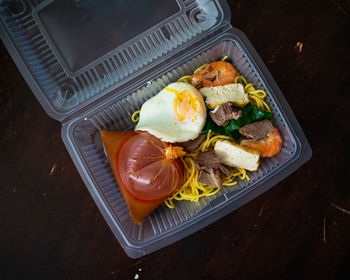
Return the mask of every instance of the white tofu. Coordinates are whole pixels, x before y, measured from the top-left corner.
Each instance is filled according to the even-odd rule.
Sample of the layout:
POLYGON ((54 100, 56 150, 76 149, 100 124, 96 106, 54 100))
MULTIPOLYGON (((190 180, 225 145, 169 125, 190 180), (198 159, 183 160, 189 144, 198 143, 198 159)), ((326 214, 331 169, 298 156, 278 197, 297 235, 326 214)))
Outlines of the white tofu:
POLYGON ((205 99, 208 108, 213 109, 219 105, 223 104, 227 102, 233 102, 235 106, 242 107, 249 103, 248 94, 244 90, 243 86, 238 83, 234 84, 229 84, 221 86, 205 87, 199 89, 200 93, 205 99))
POLYGON ((237 144, 231 143, 225 140, 217 142, 214 149, 215 153, 219 158, 222 163, 227 165, 233 167, 243 168, 250 171, 257 171, 260 161, 260 153, 257 151, 245 148, 237 144))

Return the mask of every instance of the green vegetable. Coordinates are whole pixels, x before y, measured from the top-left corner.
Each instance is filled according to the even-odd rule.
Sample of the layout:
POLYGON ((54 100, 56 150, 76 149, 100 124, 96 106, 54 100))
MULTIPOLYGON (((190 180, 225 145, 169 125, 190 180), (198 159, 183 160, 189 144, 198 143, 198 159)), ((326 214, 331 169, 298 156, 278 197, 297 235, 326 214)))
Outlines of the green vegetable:
POLYGON ((201 133, 207 134, 210 130, 214 133, 223 135, 227 135, 231 137, 237 141, 242 136, 239 132, 239 130, 242 126, 258 121, 267 119, 273 120, 273 116, 271 112, 266 112, 250 104, 245 107, 241 108, 236 108, 242 111, 242 116, 236 120, 232 119, 227 126, 218 126, 212 119, 209 114, 207 117, 207 121, 201 133))

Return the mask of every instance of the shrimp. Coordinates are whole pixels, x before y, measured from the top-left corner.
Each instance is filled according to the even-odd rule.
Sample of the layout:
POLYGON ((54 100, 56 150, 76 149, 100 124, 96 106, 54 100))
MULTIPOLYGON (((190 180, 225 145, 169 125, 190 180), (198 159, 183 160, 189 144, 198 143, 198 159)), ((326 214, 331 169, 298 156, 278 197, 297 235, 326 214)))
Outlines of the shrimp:
POLYGON ((261 157, 271 157, 278 153, 280 150, 282 146, 283 141, 281 136, 278 130, 276 129, 271 132, 267 134, 267 136, 261 139, 257 140, 242 140, 240 144, 241 146, 255 150, 259 151, 261 153, 261 157))
POLYGON ((233 83, 236 76, 237 76, 237 72, 234 66, 227 62, 223 61, 218 61, 216 62, 212 62, 195 72, 191 79, 191 84, 198 88, 202 87, 206 87, 222 85, 233 83))

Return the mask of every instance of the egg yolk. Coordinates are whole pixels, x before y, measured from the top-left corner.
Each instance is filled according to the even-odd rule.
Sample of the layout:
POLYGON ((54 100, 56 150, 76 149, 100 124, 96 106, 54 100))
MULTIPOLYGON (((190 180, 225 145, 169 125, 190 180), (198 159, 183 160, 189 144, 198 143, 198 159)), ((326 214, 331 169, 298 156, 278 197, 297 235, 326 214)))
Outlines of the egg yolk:
POLYGON ((177 96, 176 97, 173 104, 174 105, 174 109, 177 116, 180 121, 187 120, 194 122, 202 111, 202 109, 200 105, 200 99, 195 96, 189 90, 185 90, 181 92, 175 89, 170 88, 166 87, 165 90, 166 90, 173 93, 177 96))

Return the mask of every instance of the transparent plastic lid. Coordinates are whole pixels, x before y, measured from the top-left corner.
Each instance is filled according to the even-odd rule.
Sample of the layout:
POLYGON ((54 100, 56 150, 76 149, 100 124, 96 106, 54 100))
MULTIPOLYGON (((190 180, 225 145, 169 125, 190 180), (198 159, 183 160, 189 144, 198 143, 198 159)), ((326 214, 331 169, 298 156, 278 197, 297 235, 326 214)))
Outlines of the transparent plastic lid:
POLYGON ((164 58, 175 53, 198 39, 211 33, 225 23, 230 21, 230 11, 225 1, 217 0, 100 0, 0 0, 1 29, 0 33, 3 40, 34 93, 48 114, 55 119, 62 120, 76 111, 95 101, 100 97, 107 94, 122 84, 155 65, 164 58))

